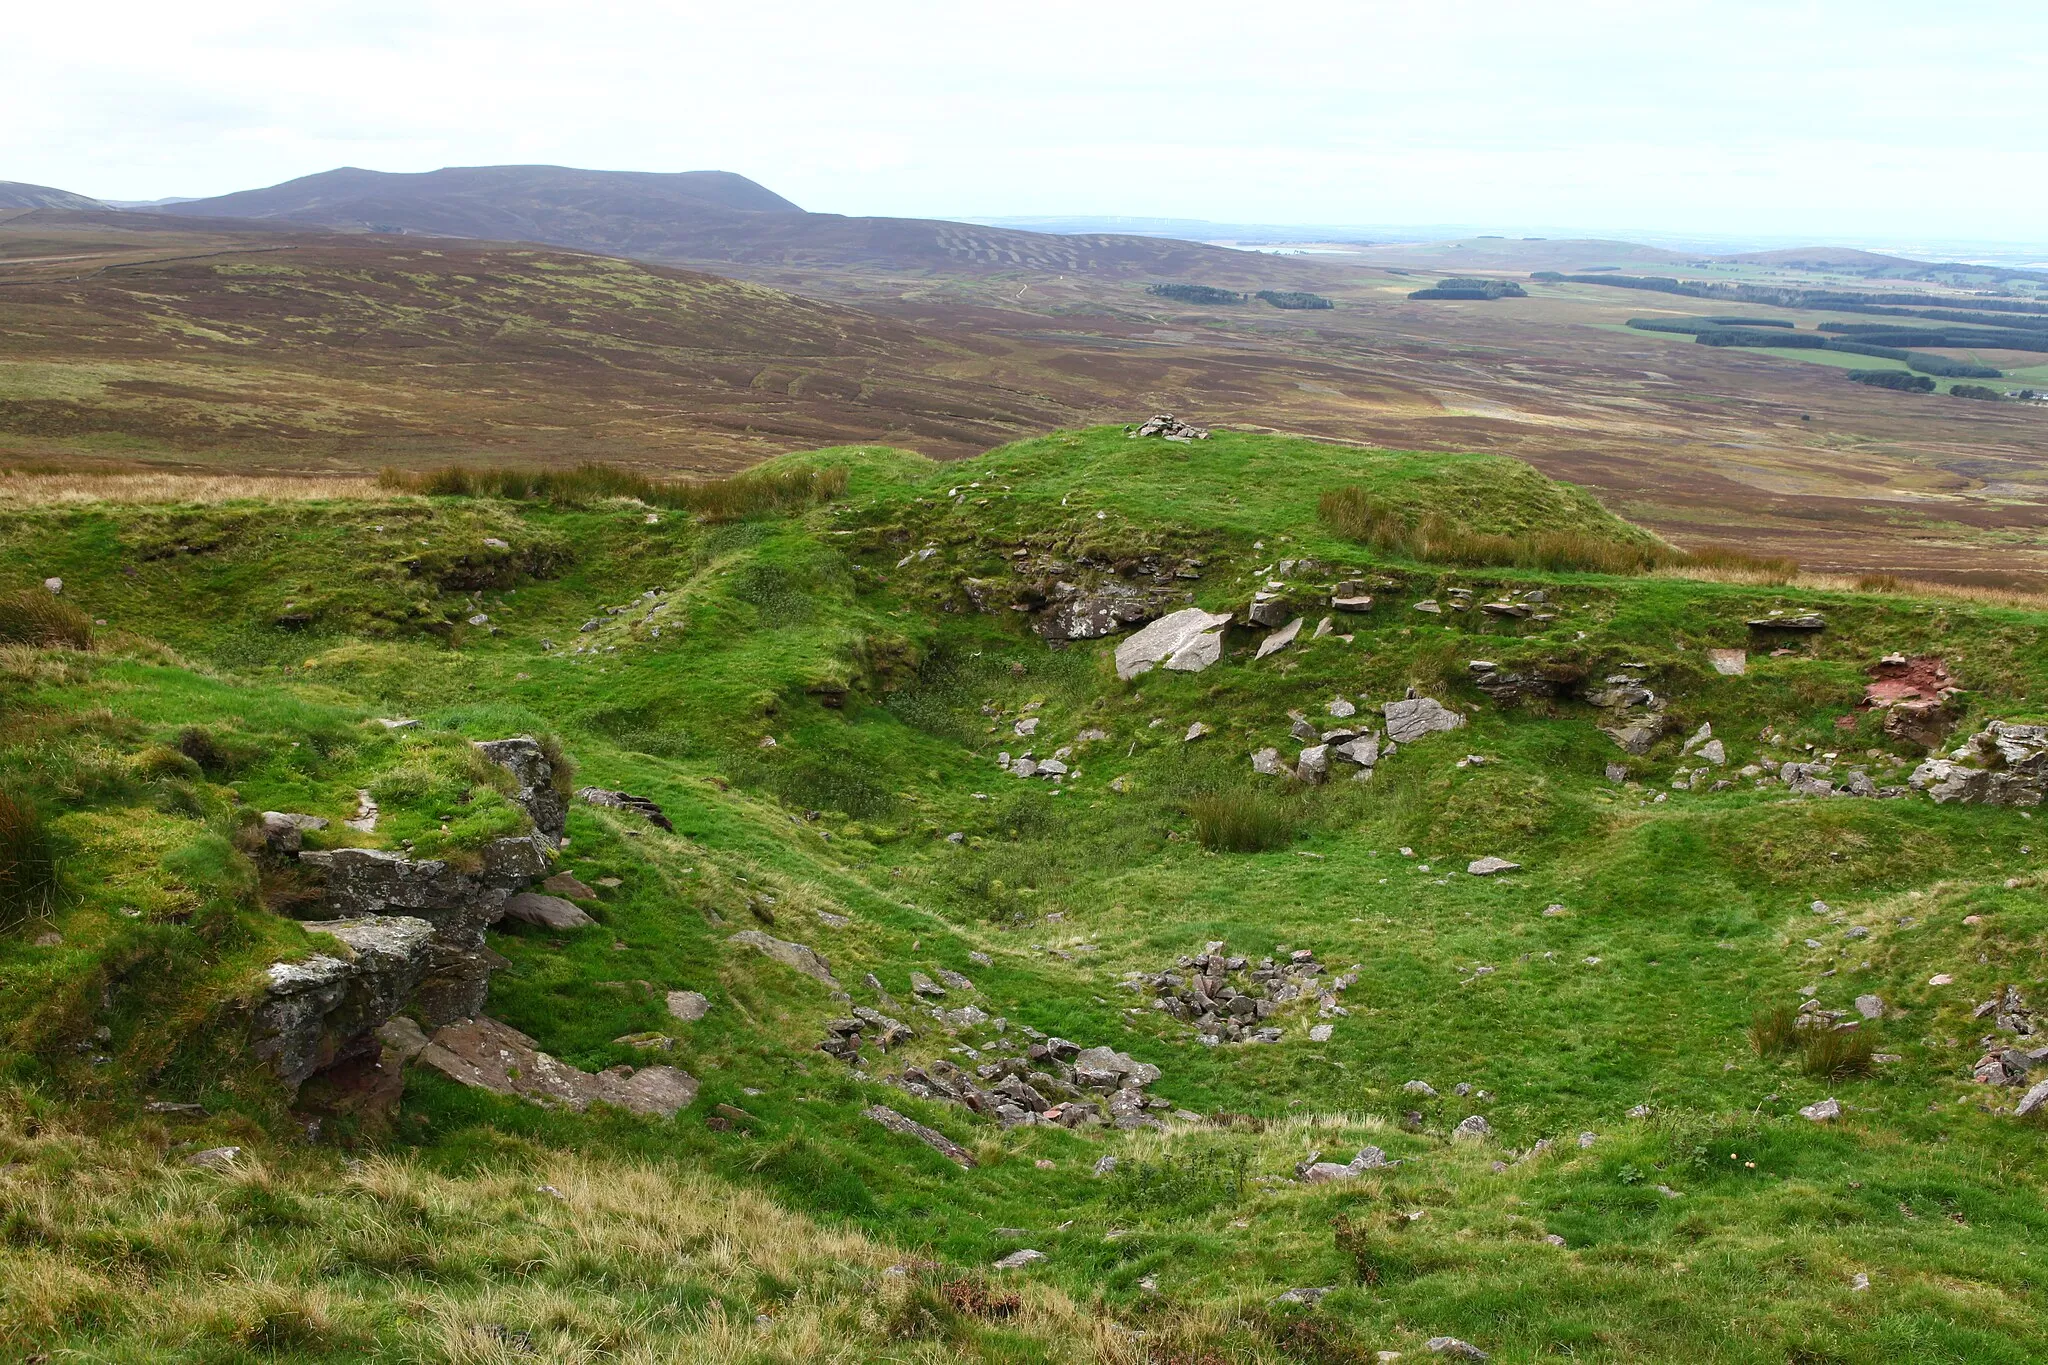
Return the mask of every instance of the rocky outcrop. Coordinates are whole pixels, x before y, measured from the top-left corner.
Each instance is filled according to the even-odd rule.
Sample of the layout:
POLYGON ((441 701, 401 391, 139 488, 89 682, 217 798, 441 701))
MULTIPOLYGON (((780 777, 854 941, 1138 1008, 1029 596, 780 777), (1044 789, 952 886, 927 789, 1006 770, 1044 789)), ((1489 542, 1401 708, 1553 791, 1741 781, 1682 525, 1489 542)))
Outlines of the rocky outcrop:
POLYGON ((1052 604, 1035 616, 1031 624, 1034 631, 1049 642, 1103 638, 1155 619, 1176 597, 1186 600, 1183 594, 1170 590, 1111 580, 1084 587, 1065 582, 1055 583, 1047 594, 1052 604))
POLYGON ((426 920, 435 929, 413 1005, 431 1025, 468 1016, 481 1011, 494 956, 485 948, 484 929, 497 922, 512 895, 549 872, 548 847, 539 836, 499 839, 479 850, 473 870, 439 859, 420 860, 386 850, 344 849, 302 852, 299 862, 325 876, 324 907, 338 919, 397 914, 426 920))
POLYGON ((1600 683, 1586 687, 1581 694, 1588 703, 1606 713, 1598 725, 1624 752, 1638 756, 1647 753, 1664 732, 1666 702, 1635 675, 1624 673, 1608 676, 1600 683))
POLYGON ((646 797, 591 786, 578 789, 577 798, 588 804, 606 808, 624 810, 640 816, 666 832, 673 832, 674 826, 658 804, 646 797))
POLYGON ((1925 791, 1937 803, 1955 802, 2013 806, 2038 806, 2048 792, 2048 725, 2015 723, 1998 720, 1971 737, 1947 758, 1933 759, 1915 769, 1907 781, 1912 788, 1925 791))
POLYGON ((1960 691, 1940 657, 1931 655, 1910 658, 1897 653, 1884 656, 1876 667, 1871 681, 1866 685, 1862 708, 1884 710, 1883 728, 1887 734, 1932 750, 1943 742, 1960 717, 1960 691))
POLYGON ((1191 607, 1164 616, 1122 642, 1114 652, 1118 678, 1128 680, 1160 664, 1173 671, 1201 671, 1221 658, 1222 632, 1232 619, 1228 613, 1213 613, 1191 607))
POLYGON ((605 1103, 643 1115, 671 1117, 694 1100, 699 1082, 685 1072, 669 1066, 615 1067, 593 1074, 568 1065, 539 1050, 535 1040, 495 1020, 476 1016, 440 1028, 416 1057, 417 1063, 434 1069, 463 1085, 582 1112, 595 1103, 605 1103))
POLYGON ((1506 705, 1528 697, 1548 697, 1557 695, 1561 689, 1560 682, 1535 671, 1504 670, 1494 662, 1486 660, 1471 660, 1467 666, 1475 685, 1497 704, 1506 705))
POLYGON ((370 916, 306 925, 309 931, 326 935, 343 945, 340 953, 319 952, 301 961, 274 963, 267 969, 263 996, 254 1009, 251 1034, 254 1053, 293 1091, 315 1074, 340 1063, 374 1055, 379 1047, 374 1032, 411 998, 431 964, 435 926, 422 919, 404 916, 370 916))
POLYGON ((1161 1127, 1148 1110, 1170 1108, 1169 1102, 1146 1095, 1145 1088, 1161 1076, 1158 1068, 1106 1047, 1083 1049, 1066 1040, 1051 1038, 1032 1042, 1023 1057, 1008 1055, 984 1062, 971 1074, 949 1060, 939 1059, 906 1068, 894 1081, 913 1096, 957 1103, 1006 1127, 1052 1125, 1073 1128, 1108 1124, 1123 1129, 1161 1127))
POLYGON ((566 795, 555 786, 555 767, 542 746, 531 737, 519 736, 505 739, 478 743, 476 747, 484 756, 511 774, 517 784, 510 798, 526 811, 538 833, 554 846, 564 835, 567 807, 566 795))

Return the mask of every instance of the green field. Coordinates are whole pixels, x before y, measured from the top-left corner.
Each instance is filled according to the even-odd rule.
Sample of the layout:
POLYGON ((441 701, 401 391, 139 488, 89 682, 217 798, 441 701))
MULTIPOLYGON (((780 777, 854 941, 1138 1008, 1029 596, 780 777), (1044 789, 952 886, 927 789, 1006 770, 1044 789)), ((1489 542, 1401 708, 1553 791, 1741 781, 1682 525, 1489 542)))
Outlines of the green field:
POLYGON ((1970 1081, 1992 1022, 1971 1012, 2010 983, 2034 1000, 2048 968, 2048 870, 2031 810, 1799 794, 1743 766, 1831 754, 1894 786, 1926 755, 1856 703, 1882 654, 1943 655, 1963 685, 1954 733, 2048 713, 2042 614, 1965 598, 1407 562, 1350 542, 1317 518, 1322 494, 1356 485, 1402 517, 1442 516, 1477 534, 1647 543, 1583 493, 1498 456, 1410 454, 1232 433, 1180 446, 1101 429, 1057 433, 947 465, 874 445, 785 457, 774 467, 846 469, 846 492, 824 505, 713 523, 627 499, 380 496, 333 502, 41 505, 0 496, 0 595, 62 577, 62 598, 100 622, 93 647, 0 644, 0 788, 36 805, 63 874, 56 908, 0 932, 0 1348, 45 1361, 1361 1361, 1456 1336, 1505 1361, 2034 1361, 2048 1326, 2042 1118, 2010 1113, 2020 1091, 1970 1081), (525 732, 557 739, 585 783, 653 797, 675 826, 574 802, 562 865, 590 887, 588 929, 497 928, 488 1011, 575 1067, 677 1065, 703 1088, 673 1120, 544 1108, 410 1067, 397 1109, 330 1116, 316 1140, 247 1040, 266 964, 340 949, 290 918, 298 883, 249 833, 265 809, 329 816, 309 844, 399 847, 460 863, 524 818, 465 742, 525 732), (1005 1056, 1030 1031, 1123 1050, 1158 1067, 1159 1129, 1015 1127, 889 1084, 905 1065, 1005 1056), (1112 638, 1050 645, 1026 627, 1032 585, 1101 580, 1166 588, 1220 612, 1281 581, 1307 622, 1297 643, 1262 660, 1241 624, 1207 672, 1115 676, 1112 638), (1217 939, 1254 960, 1302 949, 1353 982, 1328 1014, 1310 997, 1274 1012, 1279 1042, 1210 1045, 1154 1002, 1151 978, 1217 939), (1341 696, 1365 719, 1414 688, 1465 719, 1324 786, 1253 774, 1254 750, 1296 755, 1290 710, 1327 726, 1341 696), (1812 1072, 1800 1054, 1752 1047, 1752 1018, 1811 1000, 1854 1016, 1860 994, 1885 1002, 1855 1033, 1890 1060, 1812 1072), (1624 754, 1582 692, 1636 677, 1664 702, 1662 738, 1624 754), (901 1017, 919 1037, 851 1067, 816 1048, 851 1003, 901 1017), (745 928, 815 947, 851 1000, 731 939, 745 928), (1196 816, 1221 804, 1267 823, 1264 852, 1206 849, 1196 816), (863 1117, 877 1103, 941 1130, 974 1155, 970 1170, 863 1117), (1704 723, 1726 747, 1722 791, 1672 783, 1704 723), (1295 1178, 1314 1154, 1341 1163, 1370 1143, 1401 1164, 1324 1185, 1295 1178), (1366 579, 1374 604, 1311 640, 1334 580, 1366 579), (1059 785, 996 767, 1023 748, 1073 750, 1059 785), (1461 588, 1481 603, 1541 589, 1540 620, 1452 609, 1461 588), (1544 684, 1516 701, 1480 690, 1472 659, 1544 684), (983 1015, 934 1018, 910 975, 966 974, 936 1006, 983 1015), (1826 614, 1814 635, 1751 632, 1770 610, 1826 614), (710 996, 702 1021, 671 1017, 664 991, 710 996), (1723 677, 1704 651, 1747 647, 1747 672, 1723 677), (374 832, 345 828, 365 789, 382 807, 374 832), (182 1159, 227 1144, 244 1154, 221 1172, 182 1159), (1331 1290, 1313 1306, 1274 1302, 1291 1287, 1331 1290), (1024 1247, 1048 1258, 1018 1271, 991 1263, 1024 1247), (1819 1124, 1798 1111, 1833 1096, 1844 1114, 1819 1124), (1487 855, 1522 865, 1498 877, 1465 871, 1487 855))

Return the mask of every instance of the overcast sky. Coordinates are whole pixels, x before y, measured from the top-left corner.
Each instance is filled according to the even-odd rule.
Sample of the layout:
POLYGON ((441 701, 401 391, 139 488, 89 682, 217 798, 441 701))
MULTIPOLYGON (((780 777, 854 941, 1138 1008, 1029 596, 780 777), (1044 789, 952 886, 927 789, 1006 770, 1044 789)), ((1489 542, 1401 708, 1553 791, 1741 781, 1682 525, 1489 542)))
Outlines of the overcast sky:
POLYGON ((2048 237, 2048 3, 1996 0, 1954 10, 1889 0, 1436 0, 922 3, 917 0, 731 0, 717 5, 636 0, 288 0, 101 0, 84 11, 58 4, 14 5, 0 29, 0 176, 114 199, 215 195, 345 165, 395 171, 519 161, 637 170, 727 169, 749 175, 812 210, 921 216, 1119 214, 1280 223, 1452 223, 1658 229, 1681 233, 2039 242, 2048 237))

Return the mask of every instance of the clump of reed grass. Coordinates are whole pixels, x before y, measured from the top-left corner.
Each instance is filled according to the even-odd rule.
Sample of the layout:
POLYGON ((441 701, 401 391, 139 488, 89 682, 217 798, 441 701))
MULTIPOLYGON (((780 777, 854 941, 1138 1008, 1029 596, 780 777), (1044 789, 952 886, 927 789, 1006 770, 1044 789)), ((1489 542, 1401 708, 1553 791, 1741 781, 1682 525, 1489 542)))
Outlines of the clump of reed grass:
POLYGON ((1287 801, 1258 791, 1235 790, 1206 793, 1195 797, 1188 804, 1197 839, 1206 850, 1234 852, 1259 852, 1281 847, 1293 840, 1299 824, 1295 813, 1287 801))
POLYGON ((1758 1011, 1752 1016, 1748 1030, 1748 1036, 1753 1049, 1759 1057, 1768 1058, 1781 1055, 1794 1047, 1798 1039, 1798 1016, 1796 1010, 1787 1005, 1758 1011))
POLYGON ((761 514, 799 510, 840 496, 848 485, 844 469, 757 472, 699 481, 657 479, 615 466, 588 462, 566 470, 452 465, 420 472, 387 467, 378 476, 383 488, 431 496, 463 496, 582 505, 607 498, 631 498, 647 504, 691 513, 706 521, 726 521, 761 514))
POLYGON ((82 610, 45 590, 27 589, 0 596, 0 644, 16 644, 40 647, 67 646, 78 649, 90 649, 93 639, 93 621, 82 610))
POLYGON ((40 812, 31 802, 0 790, 0 930, 9 930, 31 919, 49 914, 55 907, 59 887, 54 844, 40 812))
POLYGON ((1392 557, 1471 567, 1509 567, 1556 572, 1581 571, 1629 575, 1686 567, 1738 572, 1786 582, 1799 571, 1796 562, 1780 557, 1758 556, 1726 546, 1706 546, 1688 553, 1649 538, 1623 539, 1590 531, 1565 529, 1518 534, 1479 532, 1461 526, 1437 512, 1414 519, 1355 484, 1323 493, 1318 508, 1320 519, 1338 534, 1392 557))
POLYGON ((1801 1070, 1808 1076, 1821 1079, 1835 1080, 1868 1075, 1874 1068, 1875 1037, 1865 1028, 1838 1029, 1822 1024, 1800 1031, 1801 1070))

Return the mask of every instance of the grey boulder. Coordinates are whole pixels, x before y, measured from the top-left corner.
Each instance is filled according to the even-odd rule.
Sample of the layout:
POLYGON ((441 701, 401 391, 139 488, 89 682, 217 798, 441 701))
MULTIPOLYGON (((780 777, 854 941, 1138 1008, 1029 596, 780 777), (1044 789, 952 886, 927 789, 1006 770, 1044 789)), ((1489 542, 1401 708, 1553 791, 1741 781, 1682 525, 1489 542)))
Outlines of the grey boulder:
POLYGON ((509 898, 503 905, 503 917, 550 930, 564 931, 587 927, 595 923, 590 916, 570 901, 556 896, 523 891, 509 898))
POLYGON ((1419 697, 1388 702, 1383 708, 1388 739, 1397 744, 1410 744, 1430 734, 1462 728, 1466 719, 1431 698, 1419 697))

